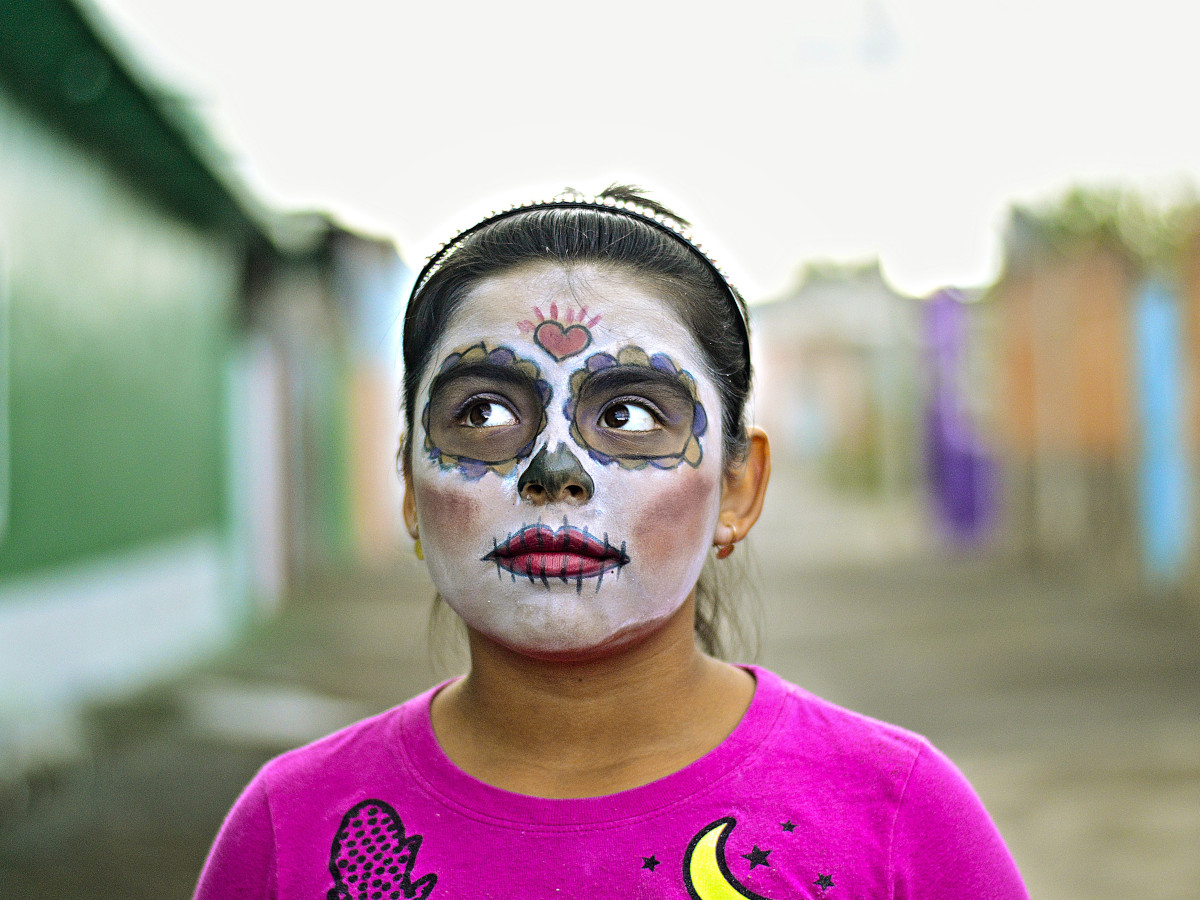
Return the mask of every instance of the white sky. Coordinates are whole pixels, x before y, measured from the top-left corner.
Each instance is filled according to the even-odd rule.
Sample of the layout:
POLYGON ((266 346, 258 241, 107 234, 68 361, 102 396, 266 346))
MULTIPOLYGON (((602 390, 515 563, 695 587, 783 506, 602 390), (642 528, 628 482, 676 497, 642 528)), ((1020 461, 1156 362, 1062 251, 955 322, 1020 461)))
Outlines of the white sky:
POLYGON ((276 205, 330 208, 348 224, 391 234, 410 263, 488 206, 570 186, 592 191, 617 178, 642 184, 687 216, 750 297, 778 293, 804 259, 879 257, 896 287, 920 295, 942 284, 976 285, 993 279, 999 262, 1000 236, 1010 202, 1050 197, 1075 181, 1128 183, 1168 195, 1200 176, 1200 54, 1196 50, 1200 5, 1164 0, 1102 4, 1080 0, 740 0, 730 3, 609 0, 605 3, 360 0, 282 3, 277 0, 93 0, 152 72, 191 95, 253 189, 276 205))

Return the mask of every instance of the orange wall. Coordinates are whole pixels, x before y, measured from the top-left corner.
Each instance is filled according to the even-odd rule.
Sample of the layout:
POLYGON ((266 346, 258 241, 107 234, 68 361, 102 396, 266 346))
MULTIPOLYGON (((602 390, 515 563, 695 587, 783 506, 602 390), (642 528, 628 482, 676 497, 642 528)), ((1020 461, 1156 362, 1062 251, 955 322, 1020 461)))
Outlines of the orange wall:
POLYGON ((1001 402, 1006 444, 1016 456, 1029 458, 1039 450, 1100 462, 1126 462, 1130 456, 1134 434, 1131 335, 1129 300, 1132 284, 1129 271, 1117 254, 1101 249, 1089 249, 1037 265, 1020 274, 1009 276, 997 291, 1001 322, 1001 402))
POLYGON ((1189 411, 1189 433, 1192 453, 1200 452, 1200 233, 1189 242, 1182 261, 1180 275, 1184 325, 1185 382, 1191 402, 1189 411))

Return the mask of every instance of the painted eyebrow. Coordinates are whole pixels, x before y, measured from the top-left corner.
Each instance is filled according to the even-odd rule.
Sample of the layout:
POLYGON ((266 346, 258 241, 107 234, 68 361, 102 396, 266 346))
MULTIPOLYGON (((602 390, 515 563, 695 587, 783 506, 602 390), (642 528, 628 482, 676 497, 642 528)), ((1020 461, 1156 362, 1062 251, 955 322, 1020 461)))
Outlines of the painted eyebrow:
POLYGON ((511 367, 498 365, 483 360, 453 367, 435 377, 430 388, 431 397, 459 379, 476 378, 491 381, 529 390, 534 396, 538 395, 537 385, 533 378, 511 367))
POLYGON ((675 395, 680 401, 685 402, 690 406, 694 401, 692 395, 684 385, 680 376, 649 367, 619 364, 596 372, 588 377, 582 388, 582 392, 589 394, 593 392, 617 393, 647 384, 666 389, 675 395))

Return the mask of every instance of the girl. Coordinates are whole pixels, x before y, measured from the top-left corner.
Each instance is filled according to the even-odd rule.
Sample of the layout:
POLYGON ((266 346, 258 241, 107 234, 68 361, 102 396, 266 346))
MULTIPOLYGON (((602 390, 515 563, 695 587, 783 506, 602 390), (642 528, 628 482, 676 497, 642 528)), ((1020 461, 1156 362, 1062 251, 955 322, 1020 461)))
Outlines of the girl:
POLYGON ((404 324, 404 518, 438 591, 467 626, 471 664, 467 675, 266 765, 230 812, 201 877, 197 898, 659 898, 705 900, 740 898, 1025 898, 1013 860, 976 796, 952 764, 921 737, 833 706, 758 667, 729 665, 714 658, 721 604, 703 570, 730 555, 759 517, 770 468, 767 437, 744 423, 751 372, 745 303, 675 215, 625 187, 593 198, 571 193, 494 213, 455 237, 430 259, 413 289, 404 324))

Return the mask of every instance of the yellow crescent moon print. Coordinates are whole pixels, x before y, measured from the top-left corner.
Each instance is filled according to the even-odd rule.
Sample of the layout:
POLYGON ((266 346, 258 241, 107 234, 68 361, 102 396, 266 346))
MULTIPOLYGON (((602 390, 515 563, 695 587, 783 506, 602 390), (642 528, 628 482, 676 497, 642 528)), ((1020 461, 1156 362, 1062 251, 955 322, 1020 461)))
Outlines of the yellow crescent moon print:
POLYGON ((692 900, 769 900, 740 884, 731 873, 725 858, 725 843, 736 824, 734 817, 725 817, 712 822, 695 835, 688 846, 684 859, 684 880, 692 900))

